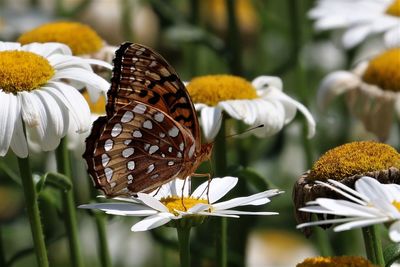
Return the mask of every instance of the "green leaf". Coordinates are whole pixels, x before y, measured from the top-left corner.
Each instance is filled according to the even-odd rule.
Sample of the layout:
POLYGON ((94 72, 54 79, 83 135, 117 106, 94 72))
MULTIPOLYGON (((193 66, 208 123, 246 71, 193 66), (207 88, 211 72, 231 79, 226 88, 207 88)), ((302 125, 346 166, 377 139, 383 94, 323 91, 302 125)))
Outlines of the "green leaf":
POLYGON ((394 243, 385 247, 384 252, 384 257, 386 265, 384 266, 389 267, 394 263, 394 262, 400 259, 400 244, 398 243, 394 243))
POLYGON ((67 191, 71 190, 72 186, 72 184, 69 178, 63 174, 50 172, 51 173, 47 173, 42 176, 41 177, 37 183, 37 188, 38 192, 42 191, 45 185, 51 186, 55 188, 63 191, 67 191))

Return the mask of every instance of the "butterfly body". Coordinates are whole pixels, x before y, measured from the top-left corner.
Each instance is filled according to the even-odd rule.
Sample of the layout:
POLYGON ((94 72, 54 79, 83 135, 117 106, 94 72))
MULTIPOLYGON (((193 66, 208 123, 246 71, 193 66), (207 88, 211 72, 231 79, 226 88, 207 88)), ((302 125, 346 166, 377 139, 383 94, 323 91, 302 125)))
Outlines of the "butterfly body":
POLYGON ((111 87, 108 92, 107 111, 107 116, 101 117, 94 123, 91 134, 86 141, 86 150, 84 154, 88 167, 88 171, 97 187, 110 197, 125 195, 134 195, 139 192, 150 192, 165 183, 176 178, 184 179, 192 175, 200 164, 211 157, 212 144, 201 144, 199 127, 195 110, 185 87, 173 69, 160 55, 146 47, 136 44, 124 43, 116 53, 111 87))

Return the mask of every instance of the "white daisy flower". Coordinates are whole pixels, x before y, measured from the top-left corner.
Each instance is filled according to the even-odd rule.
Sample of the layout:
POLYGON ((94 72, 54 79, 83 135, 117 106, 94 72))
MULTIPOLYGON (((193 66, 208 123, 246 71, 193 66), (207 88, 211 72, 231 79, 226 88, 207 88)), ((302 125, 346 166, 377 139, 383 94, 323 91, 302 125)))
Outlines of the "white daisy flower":
POLYGON ((305 223, 298 225, 297 228, 301 228, 316 225, 335 224, 339 223, 341 224, 333 228, 335 232, 343 231, 372 225, 387 222, 393 222, 389 228, 389 236, 395 242, 400 242, 400 185, 394 184, 381 184, 375 179, 365 175, 355 182, 355 190, 337 181, 329 179, 329 183, 319 182, 315 182, 328 187, 349 200, 344 200, 325 198, 318 198, 314 201, 308 202, 306 207, 300 208, 299 211, 321 214, 327 214, 339 216, 343 216, 345 218, 337 218, 305 223))
POLYGON ((331 101, 335 97, 344 93, 346 96, 347 104, 351 112, 362 121, 366 129, 378 136, 381 141, 386 140, 390 132, 394 113, 400 118, 400 48, 394 48, 386 51, 368 61, 359 63, 353 71, 337 71, 326 76, 322 82, 318 91, 317 100, 319 108, 324 109, 331 101))
POLYGON ((90 110, 85 100, 76 88, 69 81, 86 87, 92 93, 99 95, 107 91, 109 87, 109 83, 100 77, 94 74, 89 64, 95 64, 110 68, 109 64, 98 60, 84 59, 72 56, 69 48, 63 44, 55 43, 47 43, 43 44, 35 43, 22 46, 18 43, 12 43, 0 42, 0 156, 4 156, 10 147, 18 157, 28 157, 28 146, 24 131, 24 124, 31 139, 40 145, 41 150, 48 151, 53 150, 58 146, 60 139, 66 135, 71 120, 75 121, 78 132, 83 132, 88 130, 90 126, 90 110))
POLYGON ((288 96, 282 92, 282 82, 280 78, 269 76, 259 76, 250 83, 242 78, 228 75, 210 75, 196 78, 186 85, 197 110, 200 111, 200 120, 205 138, 209 142, 215 138, 221 126, 222 114, 223 111, 231 117, 244 123, 255 127, 261 125, 265 126, 253 130, 251 133, 259 137, 266 137, 277 133, 287 124, 293 120, 298 109, 305 117, 308 124, 308 137, 311 138, 315 133, 315 122, 312 116, 305 106, 288 96))
POLYGON ((78 206, 81 208, 102 210, 108 214, 127 216, 143 216, 145 218, 132 226, 131 231, 146 231, 166 224, 173 220, 179 220, 184 218, 197 219, 201 220, 207 216, 213 216, 239 218, 239 215, 276 215, 276 212, 254 212, 234 210, 237 206, 254 205, 258 206, 270 202, 270 198, 283 192, 274 189, 258 193, 250 196, 231 199, 226 201, 216 202, 223 197, 237 184, 238 178, 232 177, 225 177, 223 178, 213 178, 210 183, 205 182, 195 189, 193 193, 189 194, 190 182, 188 179, 184 185, 184 180, 177 179, 161 186, 160 190, 148 194, 139 192, 137 198, 114 198, 123 202, 89 204, 78 206), (208 198, 209 205, 207 201, 207 187, 209 186, 208 198))
POLYGON ((359 44, 369 36, 374 34, 383 33, 385 44, 389 47, 400 46, 400 0, 319 0, 314 8, 309 11, 309 17, 316 20, 315 25, 316 30, 326 30, 343 28, 345 31, 342 39, 343 45, 347 48, 351 48, 359 44))

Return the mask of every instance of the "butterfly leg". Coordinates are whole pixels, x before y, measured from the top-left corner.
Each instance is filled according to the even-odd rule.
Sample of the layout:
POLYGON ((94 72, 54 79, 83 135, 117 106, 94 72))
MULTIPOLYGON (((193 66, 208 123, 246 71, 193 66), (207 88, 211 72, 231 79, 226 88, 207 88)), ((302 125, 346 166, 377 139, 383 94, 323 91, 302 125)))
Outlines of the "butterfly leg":
MULTIPOLYGON (((211 180, 211 175, 210 173, 200 174, 194 173, 193 172, 192 177, 207 177, 208 183, 206 191, 207 201, 208 204, 210 204, 209 199, 209 191, 211 180)), ((201 194, 202 195, 204 192, 201 194)))
POLYGON ((181 192, 181 202, 183 207, 186 212, 187 210, 187 209, 184 203, 184 189, 186 184, 186 180, 191 178, 187 177, 184 179, 184 181, 181 192))
POLYGON ((158 190, 154 193, 153 197, 154 197, 158 194, 161 189, 161 186, 160 186, 156 189, 158 190))

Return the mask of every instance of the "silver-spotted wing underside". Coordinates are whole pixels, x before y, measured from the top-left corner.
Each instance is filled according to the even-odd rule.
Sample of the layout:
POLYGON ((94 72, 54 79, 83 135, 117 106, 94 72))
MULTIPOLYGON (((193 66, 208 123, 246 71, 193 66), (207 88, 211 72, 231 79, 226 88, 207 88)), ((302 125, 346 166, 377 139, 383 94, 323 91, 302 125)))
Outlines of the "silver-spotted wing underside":
POLYGON ((102 117, 95 122, 91 134, 87 139, 87 149, 84 156, 88 164, 89 171, 98 188, 102 189, 107 196, 132 195, 138 192, 147 192, 175 178, 183 166, 184 158, 192 157, 194 152, 194 140, 190 133, 166 113, 156 108, 141 102, 133 101, 117 110, 111 118, 102 117))

